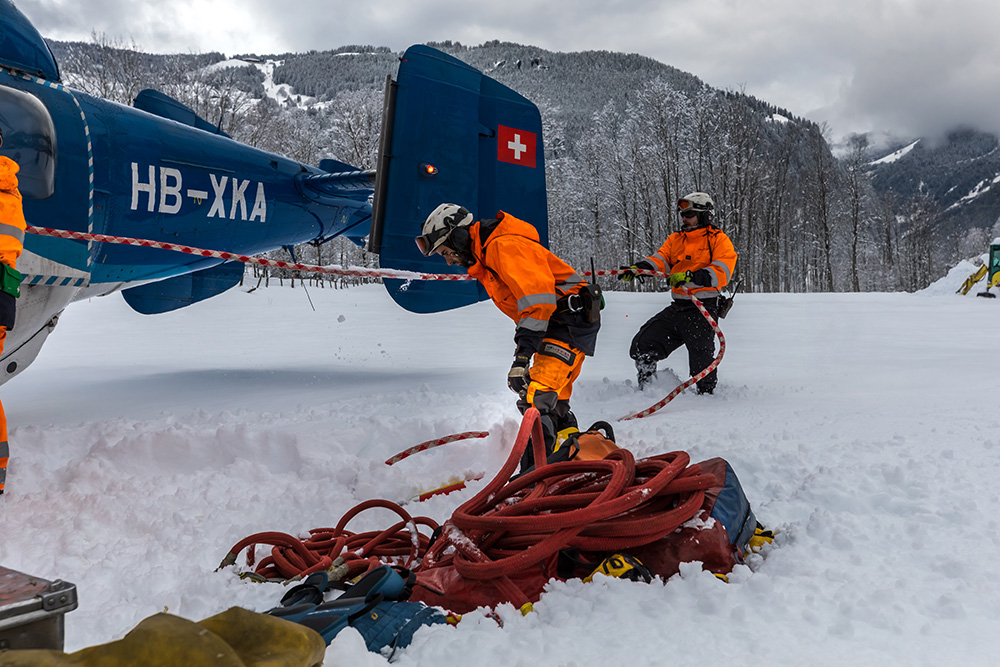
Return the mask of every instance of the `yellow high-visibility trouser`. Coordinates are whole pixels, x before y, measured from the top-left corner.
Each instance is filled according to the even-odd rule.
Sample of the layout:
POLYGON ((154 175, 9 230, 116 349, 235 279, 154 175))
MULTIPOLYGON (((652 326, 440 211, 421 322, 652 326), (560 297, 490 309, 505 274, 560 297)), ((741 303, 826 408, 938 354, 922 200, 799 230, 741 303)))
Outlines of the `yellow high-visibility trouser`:
MULTIPOLYGON (((539 352, 535 354, 529 372, 531 381, 527 390, 526 399, 528 403, 538 408, 544 413, 543 406, 535 405, 536 395, 545 394, 555 395, 558 401, 568 401, 572 395, 573 384, 580 374, 585 356, 582 352, 560 341, 545 338, 539 352)), ((552 400, 552 406, 547 406, 550 410, 554 408, 556 402, 552 400)))

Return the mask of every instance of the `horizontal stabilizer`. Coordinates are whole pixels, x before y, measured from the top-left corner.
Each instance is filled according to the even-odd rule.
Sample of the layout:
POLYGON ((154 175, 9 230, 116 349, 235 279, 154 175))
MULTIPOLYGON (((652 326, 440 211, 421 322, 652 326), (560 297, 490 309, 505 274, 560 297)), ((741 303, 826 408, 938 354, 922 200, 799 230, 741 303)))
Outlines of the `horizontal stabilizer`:
POLYGON ((352 197, 367 200, 370 195, 375 179, 375 174, 373 170, 355 170, 332 173, 304 175, 296 178, 310 191, 302 192, 314 200, 312 192, 328 197, 352 197))
POLYGON ((230 136, 199 116, 194 110, 173 98, 161 92, 151 89, 144 89, 138 93, 133 103, 134 107, 143 111, 212 133, 228 137, 230 136))
MULTIPOLYGON (((467 207, 477 219, 493 218, 501 209, 537 227, 543 243, 547 244, 547 211, 541 119, 535 104, 459 60, 428 46, 410 46, 401 60, 396 82, 387 86, 375 197, 370 250, 379 253, 381 267, 428 273, 462 272, 459 268, 448 267, 440 257, 423 257, 414 242, 427 215, 442 202, 453 202, 467 207)), ((474 281, 384 281, 394 301, 412 312, 435 312, 474 303, 488 296, 474 281)))
MULTIPOLYGON (((344 199, 353 199, 360 202, 369 202, 375 180, 375 171, 359 169, 346 163, 331 159, 322 159, 318 167, 326 173, 303 173, 296 176, 296 184, 302 194, 313 201, 335 207, 339 207, 344 199)), ((363 247, 370 230, 370 209, 366 207, 349 211, 337 209, 333 214, 323 219, 333 222, 324 225, 319 237, 325 241, 341 235, 345 236, 356 245, 363 247)))
POLYGON ((358 171, 358 168, 346 163, 330 158, 325 158, 320 160, 318 167, 324 172, 333 173, 358 171))
POLYGON ((227 262, 210 268, 156 282, 141 285, 123 290, 122 294, 127 304, 134 310, 142 314, 157 314, 172 311, 220 294, 238 285, 243 276, 245 265, 239 262, 227 262))

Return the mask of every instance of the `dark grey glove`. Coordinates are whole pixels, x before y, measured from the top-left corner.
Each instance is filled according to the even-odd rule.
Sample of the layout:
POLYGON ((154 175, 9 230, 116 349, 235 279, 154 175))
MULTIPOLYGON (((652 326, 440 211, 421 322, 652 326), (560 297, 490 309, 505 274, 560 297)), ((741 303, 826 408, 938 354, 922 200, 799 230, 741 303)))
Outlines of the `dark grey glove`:
POLYGON ((531 355, 521 354, 516 354, 513 362, 507 376, 508 387, 516 394, 521 395, 525 393, 530 383, 530 376, 528 370, 531 359, 531 355))

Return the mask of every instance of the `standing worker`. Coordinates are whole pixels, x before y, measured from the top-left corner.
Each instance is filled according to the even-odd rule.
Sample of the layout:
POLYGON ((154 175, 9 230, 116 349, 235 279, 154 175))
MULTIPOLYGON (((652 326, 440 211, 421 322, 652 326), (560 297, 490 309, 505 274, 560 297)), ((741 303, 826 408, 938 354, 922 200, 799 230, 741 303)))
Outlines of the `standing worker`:
MULTIPOLYGON (((541 244, 537 230, 530 224, 502 211, 495 218, 476 221, 467 209, 455 204, 445 203, 437 207, 426 219, 416 243, 425 256, 441 254, 449 265, 465 266, 468 274, 480 282, 499 309, 516 323, 514 360, 507 376, 508 387, 519 396, 517 406, 523 414, 531 405, 540 411, 547 454, 555 452, 567 436, 579 429, 569 404, 573 385, 580 373, 584 357, 594 354, 600 323, 601 296, 599 289, 541 244)), ((530 445, 521 463, 522 470, 534 464, 530 445)))
MULTIPOLYGON (((681 230, 670 235, 655 254, 627 267, 618 277, 627 282, 635 278, 637 269, 654 270, 667 275, 673 299, 670 305, 647 321, 632 340, 629 354, 636 364, 638 388, 642 389, 655 376, 657 363, 682 345, 688 348, 690 375, 694 376, 711 364, 715 354, 715 340, 712 327, 691 300, 691 295, 697 297, 713 317, 718 321, 718 297, 733 275, 737 254, 729 237, 713 225, 714 204, 710 196, 702 192, 694 192, 676 201, 682 224, 681 230), (682 291, 683 286, 690 294, 682 291)), ((698 394, 712 394, 717 384, 717 374, 714 370, 697 383, 698 394)))
MULTIPOLYGON (((2 355, 6 332, 14 326, 16 303, 22 276, 16 269, 16 262, 22 251, 26 224, 23 213, 21 195, 18 189, 17 173, 19 168, 16 162, 4 156, 0 156, 0 355, 2 355)), ((4 493, 9 452, 6 417, 0 402, 0 494, 4 493)), ((2 131, 0 131, 0 147, 3 142, 2 131)))

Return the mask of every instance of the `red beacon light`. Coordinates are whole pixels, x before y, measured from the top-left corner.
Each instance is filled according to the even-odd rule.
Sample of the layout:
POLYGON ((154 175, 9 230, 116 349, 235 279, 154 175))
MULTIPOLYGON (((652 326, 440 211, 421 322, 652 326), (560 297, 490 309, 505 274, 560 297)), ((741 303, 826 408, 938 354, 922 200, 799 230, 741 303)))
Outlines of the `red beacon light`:
POLYGON ((422 163, 420 166, 420 172, 422 176, 432 177, 437 175, 438 171, 437 167, 431 164, 427 163, 422 163))

